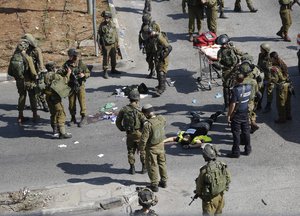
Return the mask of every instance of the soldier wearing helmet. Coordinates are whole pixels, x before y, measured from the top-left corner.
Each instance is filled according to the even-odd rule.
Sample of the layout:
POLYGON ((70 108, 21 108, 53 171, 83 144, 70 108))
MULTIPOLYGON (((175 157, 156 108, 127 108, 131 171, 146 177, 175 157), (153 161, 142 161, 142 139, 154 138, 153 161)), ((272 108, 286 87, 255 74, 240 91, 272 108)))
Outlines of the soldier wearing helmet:
POLYGON ((260 89, 260 90, 262 97, 260 101, 258 102, 257 106, 257 110, 259 110, 263 107, 261 105, 263 97, 265 91, 266 89, 267 95, 267 104, 265 109, 266 111, 270 111, 271 105, 273 98, 272 91, 273 93, 274 85, 269 82, 270 73, 269 68, 271 67, 270 52, 271 48, 269 44, 267 43, 262 43, 260 46, 260 52, 258 57, 258 61, 257 65, 264 74, 264 77, 263 84, 260 89))
POLYGON ((196 33, 200 34, 201 32, 201 19, 203 18, 203 14, 202 13, 204 9, 204 7, 199 0, 182 0, 182 10, 185 15, 186 13, 186 5, 188 5, 188 17, 189 15, 188 27, 189 41, 193 42, 193 36, 195 29, 195 20, 196 22, 198 32, 196 33))
POLYGON ((201 197, 202 201, 202 207, 203 215, 221 215, 225 204, 225 200, 224 195, 225 191, 228 191, 231 180, 230 174, 225 163, 217 160, 217 156, 218 154, 216 149, 213 145, 209 144, 205 144, 202 148, 202 153, 204 160, 208 163, 200 168, 200 172, 196 180, 195 179, 196 183, 195 198, 201 197))
POLYGON ((100 51, 101 50, 103 58, 103 78, 108 79, 108 71, 107 73, 109 58, 111 62, 111 74, 118 74, 122 73, 116 70, 116 66, 117 50, 119 49, 118 38, 117 30, 115 25, 112 20, 112 16, 111 12, 107 11, 103 11, 101 15, 104 19, 100 24, 98 29, 97 40, 100 51))
MULTIPOLYGON (((140 94, 137 89, 134 89, 129 92, 128 98, 130 102, 129 104, 123 107, 120 111, 117 116, 116 123, 117 128, 121 131, 126 132, 127 137, 126 141, 128 157, 128 162, 130 166, 129 173, 133 175, 136 171, 135 170, 135 154, 138 149, 138 144, 140 140, 143 122, 145 121, 145 115, 140 111, 139 104, 140 98, 140 94)), ((142 166, 142 172, 143 174, 147 172, 145 161, 145 151, 140 151, 140 159, 142 166)))
POLYGON ((156 205, 158 201, 158 199, 156 195, 148 188, 141 188, 143 189, 138 189, 138 202, 141 207, 142 205, 142 209, 136 211, 130 214, 132 216, 140 216, 144 215, 151 216, 156 216, 159 214, 156 214, 154 210, 150 209, 151 207, 156 205))
POLYGON ((146 151, 146 162, 148 173, 150 180, 150 184, 148 187, 154 192, 158 192, 159 188, 158 187, 167 188, 167 180, 168 176, 167 175, 166 158, 164 145, 165 133, 166 120, 163 116, 154 114, 154 107, 150 104, 143 105, 142 111, 147 119, 143 125, 143 129, 141 138, 139 144, 139 151, 146 151))
POLYGON ((83 125, 87 124, 87 117, 86 98, 86 94, 85 85, 86 81, 90 76, 90 72, 86 65, 82 60, 80 57, 80 53, 74 48, 70 48, 68 52, 69 59, 64 63, 63 67, 67 72, 70 67, 71 71, 72 71, 68 85, 71 87, 71 91, 69 97, 69 110, 71 117, 70 126, 78 125, 78 127, 82 127, 83 125), (76 117, 76 101, 78 100, 80 107, 80 112, 81 118, 80 122, 77 122, 76 117))
POLYGON ((243 56, 244 53, 237 49, 230 41, 230 39, 227 34, 221 34, 217 39, 217 44, 221 45, 221 47, 217 54, 217 57, 218 61, 222 68, 222 82, 223 90, 224 104, 224 108, 225 112, 228 108, 229 102, 230 88, 234 86, 233 85, 234 79, 231 78, 235 76, 234 71, 235 67, 238 65, 239 61, 239 57, 243 56))
POLYGON ((278 119, 274 120, 276 121, 274 122, 279 124, 284 123, 288 120, 292 120, 291 109, 291 95, 290 88, 292 88, 292 85, 290 81, 289 76, 286 65, 285 64, 281 58, 279 57, 277 52, 271 52, 270 55, 271 60, 272 64, 272 67, 270 68, 271 76, 270 82, 272 82, 276 87, 276 102, 278 114, 278 119))
POLYGON ((148 64, 148 71, 150 71, 149 76, 148 74, 147 78, 151 78, 156 76, 155 65, 155 53, 152 52, 151 45, 149 37, 149 29, 152 29, 150 30, 156 33, 154 34, 159 34, 160 32, 160 27, 158 23, 154 21, 151 20, 151 15, 147 13, 145 13, 142 18, 143 24, 142 22, 141 28, 139 34, 139 47, 142 52, 146 54, 146 60, 148 64))

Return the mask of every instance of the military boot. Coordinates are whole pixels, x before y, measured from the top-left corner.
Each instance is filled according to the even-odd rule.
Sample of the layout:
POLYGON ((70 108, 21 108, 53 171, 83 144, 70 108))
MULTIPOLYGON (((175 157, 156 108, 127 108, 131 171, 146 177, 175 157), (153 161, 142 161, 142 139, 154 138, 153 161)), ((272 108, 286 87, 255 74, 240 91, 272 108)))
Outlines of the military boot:
POLYGON ((33 111, 33 116, 32 120, 35 124, 36 123, 39 121, 40 117, 37 113, 37 111, 33 111))
POLYGON ((156 73, 154 69, 150 69, 150 73, 148 74, 147 78, 149 78, 149 79, 156 76, 156 73))
POLYGON ((135 174, 135 168, 134 164, 130 164, 129 174, 135 175, 133 174, 135 174))
POLYGON ((158 192, 159 190, 159 189, 157 185, 150 184, 152 185, 149 185, 146 187, 150 189, 154 192, 158 192))
POLYGON ((64 125, 60 125, 62 126, 59 126, 59 139, 67 139, 72 138, 72 134, 71 133, 67 133, 65 130, 65 126, 64 125))
POLYGON ((158 185, 158 186, 163 188, 167 188, 167 182, 165 181, 160 181, 158 185))
POLYGON ((256 122, 257 121, 251 121, 251 125, 250 123, 251 128, 250 133, 253 134, 257 129, 258 131, 259 127, 256 122))
POLYGON ((103 72, 103 77, 104 79, 108 79, 108 77, 109 79, 107 70, 106 68, 103 72))
POLYGON ((71 119, 69 123, 69 126, 72 127, 78 124, 77 120, 76 119, 75 115, 71 115, 71 119))
POLYGON ((159 72, 159 85, 157 91, 157 96, 159 96, 165 91, 166 87, 166 74, 163 72, 159 72))
POLYGON ((263 113, 267 113, 271 111, 271 103, 269 102, 268 101, 263 111, 263 113))
POLYGON ((19 113, 17 121, 20 125, 21 124, 29 120, 27 117, 24 117, 23 112, 24 111, 19 111, 19 113))
POLYGON ((78 124, 78 127, 81 127, 87 124, 87 117, 84 115, 82 115, 81 120, 78 124))
POLYGON ((241 6, 236 4, 234 8, 234 12, 242 12, 241 6))
POLYGON ((142 164, 142 169, 141 173, 143 174, 147 173, 147 169, 145 165, 146 164, 142 164))
POLYGON ((112 66, 111 74, 121 74, 121 72, 115 69, 117 68, 113 67, 112 66))
POLYGON ((255 13, 259 10, 258 9, 251 7, 250 10, 250 12, 255 13))
POLYGON ((284 38, 284 35, 282 30, 280 30, 275 34, 278 36, 282 38, 284 38))
POLYGON ((229 18, 225 16, 224 11, 221 11, 220 14, 219 18, 225 19, 229 18))
POLYGON ((58 138, 59 138, 59 129, 57 124, 52 124, 54 125, 51 125, 53 131, 52 136, 53 139, 58 138))
POLYGON ((45 112, 49 112, 49 110, 48 106, 46 102, 43 102, 42 105, 43 109, 41 109, 45 112))

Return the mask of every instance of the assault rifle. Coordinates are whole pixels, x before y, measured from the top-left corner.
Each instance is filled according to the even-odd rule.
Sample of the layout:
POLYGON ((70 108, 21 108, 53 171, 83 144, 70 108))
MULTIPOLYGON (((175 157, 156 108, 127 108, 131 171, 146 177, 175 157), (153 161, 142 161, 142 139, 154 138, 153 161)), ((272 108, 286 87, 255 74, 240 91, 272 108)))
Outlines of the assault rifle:
MULTIPOLYGON (((70 75, 69 88, 70 86, 72 90, 76 93, 78 93, 79 92, 82 81, 80 77, 78 76, 80 73, 81 72, 77 69, 72 69, 70 70, 72 71, 70 75)), ((66 69, 70 68, 68 67, 70 66, 66 65, 66 69)))
POLYGON ((296 4, 297 3, 300 7, 300 4, 299 0, 294 0, 291 5, 291 9, 295 3, 296 4))
POLYGON ((188 205, 190 206, 195 200, 196 199, 199 197, 198 194, 196 194, 192 197, 191 198, 192 200, 191 201, 188 205))

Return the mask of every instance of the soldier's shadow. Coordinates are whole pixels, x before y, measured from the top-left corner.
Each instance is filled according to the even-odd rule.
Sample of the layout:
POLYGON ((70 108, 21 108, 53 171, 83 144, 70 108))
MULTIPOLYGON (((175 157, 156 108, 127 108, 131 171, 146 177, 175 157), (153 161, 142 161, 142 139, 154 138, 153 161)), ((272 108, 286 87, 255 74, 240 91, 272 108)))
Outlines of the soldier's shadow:
POLYGON ((121 184, 125 186, 135 185, 142 186, 148 185, 150 183, 144 182, 139 182, 131 180, 119 179, 114 179, 110 177, 98 177, 94 178, 85 179, 75 178, 71 178, 67 180, 70 183, 80 183, 82 182, 94 185, 104 185, 112 183, 117 183, 121 184))

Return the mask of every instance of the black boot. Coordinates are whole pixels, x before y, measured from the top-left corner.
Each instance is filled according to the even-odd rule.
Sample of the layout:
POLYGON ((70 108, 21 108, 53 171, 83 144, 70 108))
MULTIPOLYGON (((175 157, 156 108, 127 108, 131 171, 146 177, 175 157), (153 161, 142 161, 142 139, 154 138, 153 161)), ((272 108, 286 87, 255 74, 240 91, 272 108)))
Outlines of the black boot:
POLYGON ((71 119, 69 123, 70 128, 71 127, 77 125, 78 124, 76 118, 74 114, 73 116, 72 114, 71 119))
POLYGON ((65 126, 63 125, 59 127, 59 139, 67 139, 72 138, 72 137, 71 133, 67 133, 65 130, 65 126))
POLYGON ((242 10, 240 5, 235 5, 234 10, 234 12, 242 12, 242 10))
POLYGON ((135 174, 135 168, 134 164, 130 164, 129 174, 135 175, 133 174, 135 174))
POLYGON ((159 72, 159 76, 158 74, 159 79, 158 82, 159 80, 159 85, 157 91, 157 96, 159 96, 165 91, 166 87, 166 73, 162 72, 159 72))
POLYGON ((148 77, 149 79, 156 76, 156 73, 154 69, 150 69, 150 73, 147 75, 147 79, 148 77))
POLYGON ((54 125, 51 125, 53 132, 52 137, 53 139, 58 138, 59 138, 59 129, 57 124, 52 124, 54 125))
POLYGON ((108 79, 108 77, 109 79, 107 70, 106 68, 103 72, 103 77, 104 79, 108 79))
POLYGON ((84 115, 82 115, 81 120, 78 124, 78 127, 81 127, 87 124, 87 117, 84 115))
POLYGON ((219 19, 220 18, 225 19, 229 18, 228 17, 227 18, 222 10, 220 13, 219 19))

